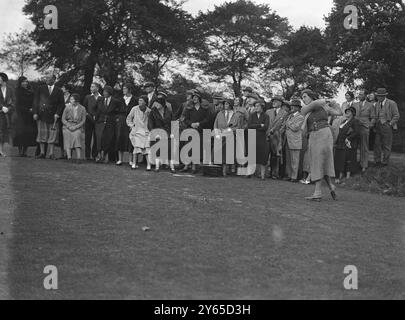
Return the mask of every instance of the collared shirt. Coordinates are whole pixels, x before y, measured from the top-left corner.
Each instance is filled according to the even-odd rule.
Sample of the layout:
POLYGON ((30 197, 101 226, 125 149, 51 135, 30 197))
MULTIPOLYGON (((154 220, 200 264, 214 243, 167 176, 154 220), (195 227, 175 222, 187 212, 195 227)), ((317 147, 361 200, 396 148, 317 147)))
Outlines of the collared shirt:
POLYGON ((1 87, 1 89, 3 96, 4 100, 6 98, 7 88, 8 87, 1 87))
POLYGON ((72 105, 73 111, 73 115, 76 120, 78 116, 78 112, 79 106, 77 105, 73 106, 72 105))
POLYGON ((154 92, 152 92, 148 94, 149 105, 152 101, 152 99, 154 95, 154 92))
POLYGON ((124 96, 124 100, 126 105, 128 106, 132 98, 132 94, 131 96, 124 96))
POLYGON ((50 86, 48 86, 49 94, 51 95, 54 89, 54 85, 50 86))
POLYGON ((111 98, 110 96, 109 98, 105 98, 104 102, 106 107, 107 106, 110 104, 111 98))
POLYGON ((383 109, 384 109, 384 106, 387 100, 385 98, 383 102, 377 102, 377 113, 378 115, 377 119, 379 120, 381 124, 385 124, 387 121, 385 113, 383 109))
POLYGON ((225 112, 225 116, 227 124, 229 124, 231 120, 234 113, 232 110, 226 110, 225 112))

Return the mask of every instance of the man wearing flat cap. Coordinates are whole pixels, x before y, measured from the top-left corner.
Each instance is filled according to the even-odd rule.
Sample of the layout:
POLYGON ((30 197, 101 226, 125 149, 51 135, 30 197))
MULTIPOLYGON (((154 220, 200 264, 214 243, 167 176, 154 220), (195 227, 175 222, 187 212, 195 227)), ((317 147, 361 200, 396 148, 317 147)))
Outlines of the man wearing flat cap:
POLYGON ((4 149, 4 145, 9 139, 9 130, 10 122, 9 115, 13 110, 15 106, 15 99, 14 92, 7 84, 8 80, 8 76, 4 73, 0 73, 0 157, 5 157, 4 149))
POLYGON ((372 114, 372 124, 374 125, 376 134, 375 139, 374 153, 376 165, 378 167, 384 167, 388 165, 390 160, 393 138, 393 130, 397 130, 397 124, 400 118, 398 107, 396 102, 387 98, 388 94, 387 90, 385 88, 381 88, 376 91, 377 102, 374 107, 374 110, 372 114))
POLYGON ((46 83, 38 88, 35 93, 33 107, 34 119, 37 123, 38 131, 37 142, 40 146, 40 154, 38 158, 42 159, 46 157, 46 145, 49 152, 49 159, 56 160, 54 153, 54 147, 59 141, 60 119, 65 108, 65 103, 63 91, 55 85, 56 77, 54 74, 49 74, 46 79, 46 83))
POLYGON ((286 151, 286 173, 288 178, 292 182, 298 182, 298 175, 300 160, 300 156, 303 145, 302 126, 304 122, 304 118, 301 114, 301 109, 302 105, 300 100, 294 98, 290 104, 292 111, 285 122, 283 126, 282 130, 285 130, 286 140, 287 140, 286 151))
POLYGON ((285 102, 282 96, 276 95, 278 96, 274 96, 272 102, 273 108, 266 112, 270 119, 269 124, 270 122, 269 128, 267 132, 267 136, 269 141, 270 147, 270 155, 271 175, 273 179, 280 179, 279 170, 281 161, 282 149, 281 128, 285 121, 288 114, 282 107, 285 102))

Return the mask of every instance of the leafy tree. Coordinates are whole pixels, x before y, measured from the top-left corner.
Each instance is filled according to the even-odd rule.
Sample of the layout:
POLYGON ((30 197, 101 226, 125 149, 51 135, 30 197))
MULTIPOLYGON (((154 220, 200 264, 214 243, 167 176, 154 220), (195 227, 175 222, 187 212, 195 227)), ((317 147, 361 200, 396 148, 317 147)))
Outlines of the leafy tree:
MULTIPOLYGON (((24 12, 29 15, 36 27, 32 34, 33 39, 43 48, 39 51, 38 67, 43 68, 54 66, 63 71, 62 81, 79 80, 84 81, 84 90, 88 91, 95 75, 101 76, 109 84, 113 85, 119 76, 128 72, 127 67, 136 62, 142 61, 142 55, 147 54, 151 47, 151 37, 155 40, 154 45, 165 45, 165 56, 172 52, 173 33, 186 16, 181 14, 174 0, 167 1, 151 0, 146 1, 138 0, 125 1, 124 0, 28 0, 24 8, 24 12), (43 8, 48 5, 54 5, 58 8, 59 26, 58 30, 46 30, 43 25, 43 8), (168 19, 165 23, 163 19, 168 19)), ((177 40, 176 45, 181 41, 177 40)))
POLYGON ((199 43, 199 39, 195 37, 196 26, 191 15, 187 13, 181 8, 182 2, 177 3, 173 1, 168 7, 162 5, 149 8, 147 13, 149 18, 144 21, 144 27, 140 30, 142 42, 143 53, 137 60, 139 69, 145 80, 155 83, 156 87, 161 86, 163 72, 168 63, 174 60, 178 60, 184 58, 191 47, 195 46, 199 43))
POLYGON ((265 65, 272 53, 282 41, 288 33, 290 28, 286 19, 281 17, 270 9, 268 5, 258 5, 248 0, 239 0, 235 2, 227 2, 206 13, 201 13, 197 19, 197 23, 201 32, 200 36, 204 41, 204 46, 193 53, 199 60, 198 66, 215 81, 223 81, 229 77, 232 79, 232 88, 236 95, 240 94, 242 81, 259 68, 265 65))
POLYGON ((36 59, 35 50, 36 47, 34 42, 31 39, 28 31, 23 31, 19 33, 9 34, 5 37, 4 44, 4 48, 0 52, 0 59, 5 62, 9 70, 21 76, 25 74, 30 67, 34 65, 36 59))
POLYGON ((337 86, 332 80, 332 71, 330 66, 333 66, 330 50, 324 36, 318 28, 312 28, 302 27, 288 36, 287 42, 280 46, 277 51, 273 54, 267 67, 266 75, 270 72, 270 78, 274 81, 278 81, 283 89, 285 98, 289 99, 297 92, 308 87, 324 96, 333 96, 337 91, 337 86))
POLYGON ((362 80, 364 87, 369 90, 374 90, 378 87, 386 87, 394 98, 405 102, 405 0, 369 0, 359 1, 335 0, 333 10, 326 19, 327 25, 326 33, 331 44, 334 49, 334 58, 338 72, 335 78, 339 81, 344 81, 349 85, 354 86, 357 80, 362 80), (347 15, 344 11, 344 6, 354 4, 358 8, 359 22, 358 29, 347 30, 344 26, 343 22, 347 15))

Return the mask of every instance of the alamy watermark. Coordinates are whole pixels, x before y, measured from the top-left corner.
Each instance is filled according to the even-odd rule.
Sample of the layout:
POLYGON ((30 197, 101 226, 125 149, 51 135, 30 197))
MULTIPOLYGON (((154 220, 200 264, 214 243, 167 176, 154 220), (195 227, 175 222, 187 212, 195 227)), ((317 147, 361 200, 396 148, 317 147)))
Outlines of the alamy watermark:
POLYGON ((347 5, 346 7, 345 5, 344 12, 344 13, 349 15, 344 19, 344 27, 348 30, 354 29, 358 29, 358 9, 356 6, 352 5, 347 5))
POLYGON ((46 274, 46 277, 44 278, 43 285, 46 290, 58 290, 58 268, 52 265, 49 265, 45 267, 43 273, 46 274))
POLYGON ((215 130, 206 129, 199 131, 195 129, 188 129, 184 130, 180 133, 178 122, 174 121, 171 125, 171 130, 170 139, 168 133, 162 129, 154 129, 149 134, 150 141, 156 142, 151 148, 150 155, 152 159, 170 160, 175 164, 183 163, 188 164, 218 165, 223 164, 232 165, 237 164, 243 166, 256 164, 256 129, 249 129, 246 140, 244 129, 237 129, 233 131, 232 129, 223 130, 213 129, 215 130), (171 152, 169 156, 169 143, 171 152), (158 152, 161 155, 157 156, 158 152), (181 144, 183 145, 180 149, 181 144))

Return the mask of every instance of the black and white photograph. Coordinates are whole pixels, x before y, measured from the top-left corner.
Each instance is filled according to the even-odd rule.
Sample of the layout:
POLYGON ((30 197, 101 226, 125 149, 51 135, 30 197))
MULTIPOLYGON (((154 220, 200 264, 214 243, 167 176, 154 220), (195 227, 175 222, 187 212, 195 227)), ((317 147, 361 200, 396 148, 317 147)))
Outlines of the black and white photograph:
POLYGON ((236 317, 257 320, 255 302, 289 300, 404 300, 405 292, 405 0, 0 0, 0 300, 128 300, 149 303, 144 319, 236 317))

